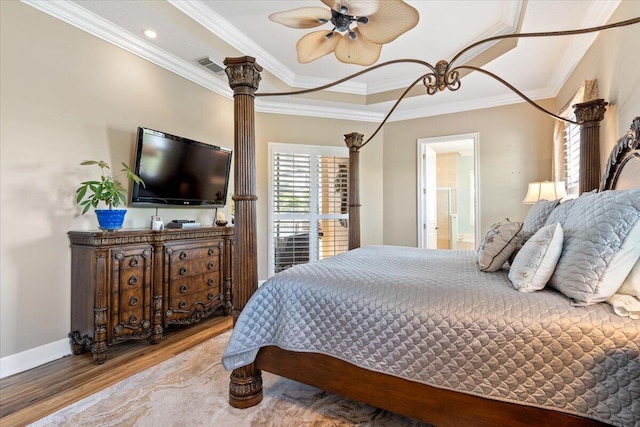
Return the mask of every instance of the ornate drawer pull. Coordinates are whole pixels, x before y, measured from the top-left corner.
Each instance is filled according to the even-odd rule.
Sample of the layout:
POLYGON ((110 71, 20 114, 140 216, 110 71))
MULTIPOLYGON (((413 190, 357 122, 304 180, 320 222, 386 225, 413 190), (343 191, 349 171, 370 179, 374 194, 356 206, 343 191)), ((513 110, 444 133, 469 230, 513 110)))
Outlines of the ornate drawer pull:
POLYGON ((216 297, 211 293, 208 294, 208 299, 211 300, 212 300, 216 297))
POLYGON ((187 254, 183 251, 182 251, 179 256, 180 259, 183 260, 187 258, 187 254))
POLYGON ((212 248, 209 248, 208 253, 209 256, 213 255, 215 252, 216 251, 212 248))
POLYGON ((183 300, 181 300, 179 304, 179 308, 182 309, 184 309, 186 305, 186 302, 183 300))
POLYGON ((136 276, 134 275, 132 275, 129 279, 128 283, 131 285, 136 285, 138 282, 138 280, 136 276))
POLYGON ((181 275, 185 275, 187 273, 187 269, 185 267, 181 267, 179 271, 180 276, 181 275))
POLYGON ((138 320, 137 316, 133 315, 131 315, 129 319, 129 323, 131 324, 135 324, 138 320))
POLYGON ((209 278, 207 282, 209 286, 213 286, 214 284, 214 280, 211 278, 209 278))
POLYGON ((130 299, 130 305, 133 306, 137 305, 139 301, 137 297, 133 296, 130 299))
POLYGON ((118 324, 114 329, 115 334, 120 334, 123 330, 124 328, 122 324, 118 324))
POLYGON ((180 288, 180 292, 183 293, 187 292, 187 287, 186 285, 182 285, 180 288))
POLYGON ((145 320, 144 322, 143 320, 142 327, 145 329, 149 329, 151 325, 149 320, 145 320))
POLYGON ((130 266, 132 267, 136 267, 138 264, 139 263, 137 259, 136 258, 132 258, 130 261, 130 266))
POLYGON ((213 262, 209 262, 208 267, 208 269, 213 270, 215 267, 215 263, 213 262))

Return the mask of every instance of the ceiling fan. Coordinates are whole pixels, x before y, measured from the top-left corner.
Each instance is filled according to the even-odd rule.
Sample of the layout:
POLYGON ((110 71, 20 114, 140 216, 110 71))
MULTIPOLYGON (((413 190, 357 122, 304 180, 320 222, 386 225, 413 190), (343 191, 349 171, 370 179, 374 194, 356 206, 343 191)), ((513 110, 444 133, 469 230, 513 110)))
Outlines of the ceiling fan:
POLYGON ((338 60, 344 63, 363 65, 371 65, 379 59, 382 45, 390 42, 417 25, 419 18, 417 10, 401 0, 320 0, 331 9, 320 7, 304 7, 282 12, 274 13, 268 17, 272 21, 293 28, 311 28, 330 23, 334 29, 314 31, 302 37, 296 44, 297 58, 300 63, 308 63, 333 52, 338 60))

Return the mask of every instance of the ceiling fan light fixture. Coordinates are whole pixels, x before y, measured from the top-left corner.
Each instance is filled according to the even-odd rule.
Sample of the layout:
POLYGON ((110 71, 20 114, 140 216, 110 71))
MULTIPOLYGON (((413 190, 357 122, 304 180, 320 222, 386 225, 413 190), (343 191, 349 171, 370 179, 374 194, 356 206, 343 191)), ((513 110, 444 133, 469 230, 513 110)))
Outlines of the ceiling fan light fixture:
POLYGON ((323 31, 310 33, 300 39, 296 45, 299 63, 308 63, 333 51, 340 62, 362 65, 371 65, 379 59, 382 45, 394 40, 402 34, 417 25, 419 18, 417 10, 402 0, 320 0, 331 9, 312 7, 306 7, 270 14, 269 20, 294 28, 312 28, 329 22, 335 26, 330 32, 323 31))
POLYGON ((381 44, 372 43, 360 34, 358 28, 354 29, 357 38, 352 39, 349 37, 342 37, 336 45, 334 52, 337 59, 341 62, 349 64, 361 65, 365 66, 373 64, 379 59, 382 47, 381 44))
POLYGON ((417 25, 419 21, 419 14, 416 9, 402 1, 392 0, 381 0, 379 3, 379 8, 377 12, 368 16, 368 23, 359 27, 362 36, 375 43, 384 44, 388 43, 394 40, 417 25))
POLYGON ((334 51, 337 45, 343 38, 340 33, 332 33, 327 34, 325 30, 318 30, 310 33, 302 37, 296 44, 296 49, 298 62, 303 63, 311 62, 334 51), (331 36, 327 37, 330 34, 331 36))
POLYGON ((313 28, 324 24, 330 21, 332 17, 331 11, 321 7, 304 7, 300 8, 276 13, 269 15, 269 20, 286 26, 292 28, 313 28))

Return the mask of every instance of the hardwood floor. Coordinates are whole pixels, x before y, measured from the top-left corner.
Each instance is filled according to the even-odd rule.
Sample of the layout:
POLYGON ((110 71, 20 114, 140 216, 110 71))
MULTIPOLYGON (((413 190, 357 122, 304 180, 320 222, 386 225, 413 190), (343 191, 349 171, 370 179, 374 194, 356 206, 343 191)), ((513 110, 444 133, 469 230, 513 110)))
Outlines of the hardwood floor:
POLYGON ((110 347, 107 361, 101 365, 94 365, 91 353, 68 356, 24 372, 0 380, 0 423, 2 427, 26 425, 141 371, 170 358, 192 347, 232 328, 232 316, 215 316, 196 324, 185 327, 171 327, 165 333, 162 341, 156 345, 150 345, 147 340, 129 342, 110 347))

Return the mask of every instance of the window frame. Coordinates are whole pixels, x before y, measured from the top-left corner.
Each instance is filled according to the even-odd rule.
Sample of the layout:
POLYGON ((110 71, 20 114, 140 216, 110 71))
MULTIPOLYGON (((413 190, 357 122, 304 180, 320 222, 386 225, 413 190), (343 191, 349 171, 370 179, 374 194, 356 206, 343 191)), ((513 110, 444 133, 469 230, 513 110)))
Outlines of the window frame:
MULTIPOLYGON (((319 157, 324 156, 344 157, 347 161, 347 172, 348 166, 349 149, 346 147, 283 143, 272 142, 268 143, 268 277, 275 275, 275 236, 274 223, 277 217, 294 219, 302 219, 306 214, 309 218, 309 226, 311 230, 317 229, 318 220, 343 219, 348 220, 348 208, 345 214, 320 214, 318 208, 318 180, 313 178, 313 173, 310 174, 310 198, 309 213, 296 213, 276 214, 274 207, 275 202, 274 187, 275 183, 274 170, 274 155, 278 152, 292 154, 310 155, 309 167, 311 172, 318 169, 319 157)), ((309 263, 318 260, 318 233, 309 232, 309 263)))

